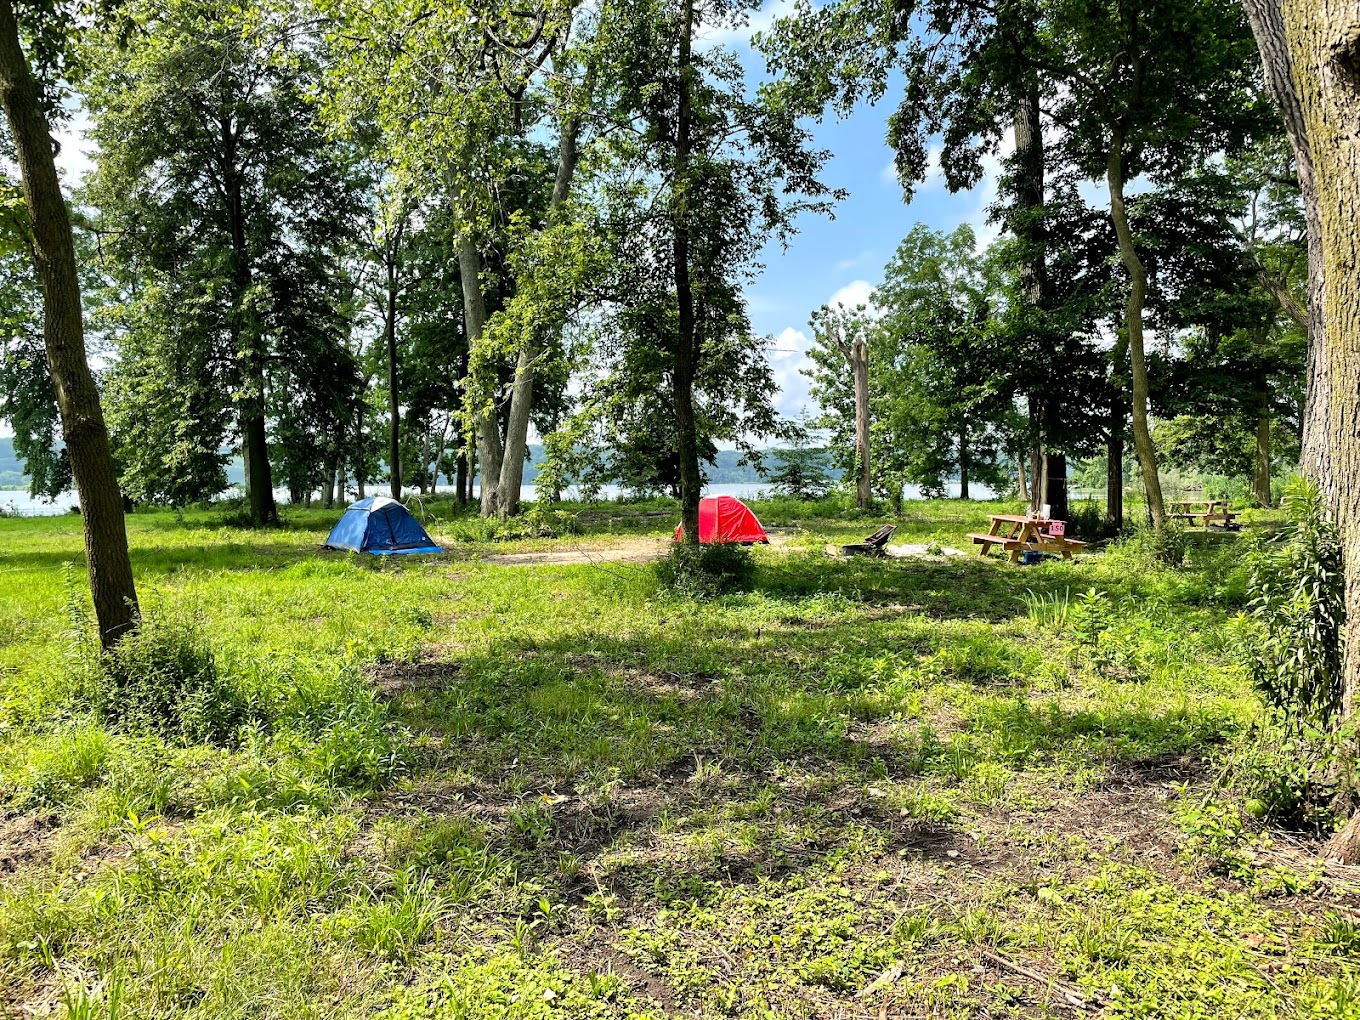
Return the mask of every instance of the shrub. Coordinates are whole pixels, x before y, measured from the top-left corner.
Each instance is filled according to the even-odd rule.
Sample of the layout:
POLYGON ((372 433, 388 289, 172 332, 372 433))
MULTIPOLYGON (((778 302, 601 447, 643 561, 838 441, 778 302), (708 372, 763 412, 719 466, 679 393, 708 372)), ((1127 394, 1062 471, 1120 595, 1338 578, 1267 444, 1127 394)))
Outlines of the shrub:
POLYGON ((1333 809, 1340 793, 1339 742, 1316 731, 1306 733, 1284 731, 1277 721, 1258 728, 1253 738, 1240 744, 1230 756, 1224 779, 1245 796, 1245 808, 1249 815, 1290 829, 1308 831, 1317 835, 1329 835, 1338 821, 1333 809))
POLYGON ((707 598, 749 588, 754 574, 754 561, 749 548, 737 543, 722 543, 695 546, 684 543, 675 543, 668 556, 656 562, 654 569, 660 585, 663 589, 691 598, 707 598))
POLYGON ((198 617, 190 612, 157 606, 154 613, 141 615, 136 629, 109 651, 103 653, 87 633, 79 637, 75 655, 76 691, 104 723, 129 732, 154 734, 183 744, 227 742, 245 716, 245 700, 235 687, 218 674, 216 660, 203 635, 198 617))
POLYGON ((1289 487, 1283 502, 1294 532, 1283 550, 1260 557, 1252 573, 1250 611, 1264 626, 1267 634, 1247 663, 1253 680, 1268 703, 1296 730, 1305 725, 1325 728, 1340 714, 1344 692, 1342 677, 1342 639, 1345 621, 1344 590, 1340 543, 1324 503, 1315 486, 1300 480, 1289 487))
POLYGON ((1069 505, 1067 522, 1069 531, 1072 536, 1088 542, 1102 541, 1118 537, 1119 529, 1114 520, 1107 515, 1103 506, 1090 498, 1069 505))
POLYGON ((1189 547, 1189 537, 1186 529, 1179 521, 1167 519, 1159 530, 1147 522, 1140 522, 1134 528, 1131 534, 1120 543, 1124 550, 1141 559, 1177 570, 1184 564, 1189 547))

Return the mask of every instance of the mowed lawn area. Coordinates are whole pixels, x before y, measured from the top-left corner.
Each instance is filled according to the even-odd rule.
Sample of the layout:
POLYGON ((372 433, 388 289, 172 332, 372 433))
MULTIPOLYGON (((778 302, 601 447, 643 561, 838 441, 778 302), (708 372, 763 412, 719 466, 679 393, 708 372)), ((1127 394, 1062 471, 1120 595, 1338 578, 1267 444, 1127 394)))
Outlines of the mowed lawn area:
POLYGON ((90 657, 79 518, 0 519, 0 1017, 491 1017, 1360 1017, 1360 871, 1318 864, 1319 832, 1264 831, 1253 815, 1290 754, 1254 734, 1262 710, 1244 662, 1260 632, 1246 614, 1252 533, 1191 536, 1185 567, 1171 570, 1138 540, 1027 568, 977 556, 965 536, 1009 504, 908 503, 893 541, 967 553, 896 560, 831 560, 823 546, 862 538, 887 518, 847 519, 806 503, 753 503, 776 541, 758 550, 750 590, 701 601, 665 593, 650 565, 676 520, 665 504, 569 510, 543 519, 560 537, 494 539, 494 529, 440 507, 428 528, 450 555, 392 560, 319 551, 337 512, 290 511, 280 530, 243 530, 220 512, 133 514, 128 523, 143 604, 157 629, 188 649, 211 648, 216 685, 179 734, 96 721, 87 706, 90 657))

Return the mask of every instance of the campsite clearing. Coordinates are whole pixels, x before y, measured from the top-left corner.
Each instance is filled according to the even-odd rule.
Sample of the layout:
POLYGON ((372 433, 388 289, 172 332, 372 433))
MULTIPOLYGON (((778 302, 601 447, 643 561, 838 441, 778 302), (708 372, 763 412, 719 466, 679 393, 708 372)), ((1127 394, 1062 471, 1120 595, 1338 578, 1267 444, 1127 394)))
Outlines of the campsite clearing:
MULTIPOLYGON (((1021 571, 982 558, 828 560, 822 546, 860 539, 877 523, 831 515, 827 504, 754 504, 766 526, 797 529, 784 545, 758 549, 752 590, 701 603, 664 594, 649 569, 536 562, 512 571, 490 557, 666 543, 675 520, 610 509, 611 533, 497 542, 459 540, 474 525, 460 518, 424 522, 456 562, 317 554, 336 513, 292 512, 281 530, 241 531, 216 514, 133 514, 128 525, 151 618, 187 640, 198 630, 229 690, 246 695, 237 727, 209 743, 119 732, 81 712, 68 609, 83 593, 61 568, 80 554, 78 519, 0 519, 0 785, 0 1015, 108 1015, 112 997, 126 1016, 458 1017, 1348 1016, 1360 1016, 1360 873, 1315 865, 1319 834, 1264 832, 1248 807, 1280 756, 1251 735, 1260 707, 1244 673, 1246 544, 1234 536, 1195 537, 1186 569, 1166 570, 1138 542, 1021 571)), ((1006 504, 910 503, 894 537, 906 544, 969 550, 968 535, 1006 504)))

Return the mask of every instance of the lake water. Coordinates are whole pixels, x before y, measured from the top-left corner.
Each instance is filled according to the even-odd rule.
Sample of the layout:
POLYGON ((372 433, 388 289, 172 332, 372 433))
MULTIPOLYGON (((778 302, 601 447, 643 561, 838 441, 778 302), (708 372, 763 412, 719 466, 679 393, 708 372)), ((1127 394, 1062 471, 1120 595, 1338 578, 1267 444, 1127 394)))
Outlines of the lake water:
MULTIPOLYGON (((0 510, 23 516, 56 515, 70 512, 77 503, 75 493, 64 493, 52 502, 31 498, 26 490, 0 490, 0 510)), ((704 495, 732 495, 742 499, 759 499, 769 494, 773 486, 767 483, 711 484, 704 489, 704 495)), ((969 487, 973 499, 991 499, 996 495, 986 486, 975 484, 969 487)), ((601 497, 610 501, 625 493, 621 486, 609 485, 602 488, 601 497)), ((522 487, 521 498, 529 502, 537 498, 536 486, 529 484, 522 487)), ((903 490, 906 499, 922 499, 919 486, 909 485, 903 490)), ((562 495, 567 499, 580 499, 580 491, 570 486, 562 495)), ((947 494, 952 497, 958 496, 959 487, 956 482, 946 484, 947 494)), ((379 484, 369 488, 369 495, 384 495, 384 490, 379 484)), ((287 501, 287 490, 276 490, 276 496, 282 503, 287 501)), ((451 493, 454 487, 438 486, 439 493, 451 493)))

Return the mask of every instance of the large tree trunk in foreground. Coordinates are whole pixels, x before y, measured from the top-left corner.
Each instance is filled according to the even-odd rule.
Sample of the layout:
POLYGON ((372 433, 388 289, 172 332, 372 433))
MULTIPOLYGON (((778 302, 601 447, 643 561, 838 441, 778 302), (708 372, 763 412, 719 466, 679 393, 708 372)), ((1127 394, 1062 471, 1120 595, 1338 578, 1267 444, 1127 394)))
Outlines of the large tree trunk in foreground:
POLYGON ((1111 214, 1118 240, 1121 257, 1130 279, 1126 310, 1126 327, 1130 348, 1132 422, 1135 446, 1146 492, 1147 506, 1154 527, 1160 529, 1164 522, 1164 504, 1160 484, 1156 452, 1150 432, 1148 416, 1149 391, 1144 347, 1143 316, 1147 287, 1147 271, 1137 252, 1129 222, 1125 202, 1125 181, 1122 132, 1116 131, 1112 139, 1107 164, 1107 181, 1111 204, 1111 214))
MULTIPOLYGON (((1303 475, 1316 483, 1328 502, 1334 504, 1336 483, 1331 462, 1330 433, 1331 395, 1325 333, 1325 261, 1323 255, 1318 189, 1310 139, 1303 111, 1280 0, 1242 0, 1261 55, 1266 87, 1279 109, 1293 149, 1308 233, 1308 285, 1306 327, 1308 332, 1307 385, 1300 464, 1303 475)), ((1293 297, 1284 292, 1281 303, 1297 322, 1298 316, 1289 304, 1293 297)))
POLYGON ((0 95, 10 126, 32 226, 34 255, 42 287, 46 353, 80 505, 92 599, 102 647, 111 648, 135 626, 138 608, 127 542, 123 504, 97 388, 89 368, 84 343, 81 298, 71 227, 55 164, 50 129, 41 106, 39 90, 21 46, 11 0, 0 0, 0 95))
MULTIPOLYGON (((1322 328, 1330 400, 1326 425, 1335 490, 1334 504, 1343 551, 1346 613, 1343 720, 1353 719, 1360 690, 1360 229, 1354 213, 1360 206, 1360 132, 1357 128, 1357 112, 1360 108, 1360 10, 1353 0, 1282 0, 1278 6, 1294 86, 1299 100, 1303 135, 1312 160, 1318 204, 1319 248, 1322 260, 1322 328)), ((1360 862, 1360 818, 1357 814, 1328 848, 1347 863, 1360 862)))

